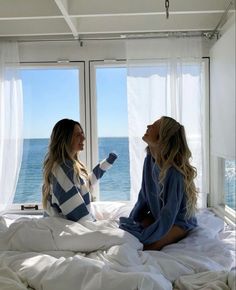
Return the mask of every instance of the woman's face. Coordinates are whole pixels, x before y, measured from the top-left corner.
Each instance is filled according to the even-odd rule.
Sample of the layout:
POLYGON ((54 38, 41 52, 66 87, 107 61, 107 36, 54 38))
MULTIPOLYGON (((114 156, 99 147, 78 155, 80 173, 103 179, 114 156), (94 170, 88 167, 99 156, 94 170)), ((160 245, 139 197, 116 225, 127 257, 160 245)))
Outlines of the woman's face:
POLYGON ((84 144, 85 138, 84 133, 81 127, 77 124, 74 127, 71 143, 71 150, 73 155, 77 153, 78 151, 82 151, 84 148, 84 144))
POLYGON ((147 130, 142 139, 150 146, 156 146, 159 137, 160 123, 160 119, 159 119, 152 124, 147 126, 147 130))

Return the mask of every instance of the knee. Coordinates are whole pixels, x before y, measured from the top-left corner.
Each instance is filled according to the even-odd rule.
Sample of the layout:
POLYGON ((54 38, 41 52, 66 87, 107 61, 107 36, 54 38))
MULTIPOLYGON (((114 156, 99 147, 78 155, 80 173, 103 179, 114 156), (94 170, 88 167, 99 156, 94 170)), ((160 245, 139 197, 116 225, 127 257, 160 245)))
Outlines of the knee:
POLYGON ((174 225, 168 233, 163 237, 159 240, 153 243, 149 244, 144 244, 143 250, 160 250, 165 246, 169 245, 170 244, 176 243, 178 242, 187 236, 188 232, 188 231, 185 230, 178 226, 174 225))

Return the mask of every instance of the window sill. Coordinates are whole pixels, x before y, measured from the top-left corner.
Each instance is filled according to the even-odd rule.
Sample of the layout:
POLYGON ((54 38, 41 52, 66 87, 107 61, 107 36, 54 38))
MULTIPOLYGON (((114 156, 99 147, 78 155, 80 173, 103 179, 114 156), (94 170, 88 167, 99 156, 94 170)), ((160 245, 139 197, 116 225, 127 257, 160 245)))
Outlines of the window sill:
MULTIPOLYGON (((30 215, 42 215, 44 211, 41 203, 29 203, 15 204, 17 203, 13 204, 8 208, 1 213, 4 214, 11 214, 30 215)), ((130 201, 94 201, 91 203, 95 205, 93 206, 100 206, 106 208, 107 205, 111 206, 112 204, 115 208, 116 204, 118 206, 124 205, 122 206, 133 206, 133 203, 130 201)))
POLYGON ((211 209, 214 213, 220 217, 229 225, 234 228, 236 228, 236 211, 235 211, 229 207, 225 205, 220 205, 216 207, 212 207, 211 209))
POLYGON ((20 204, 13 204, 8 208, 4 211, 4 214, 14 214, 31 215, 42 215, 43 213, 43 209, 41 204, 27 203, 24 203, 20 204))

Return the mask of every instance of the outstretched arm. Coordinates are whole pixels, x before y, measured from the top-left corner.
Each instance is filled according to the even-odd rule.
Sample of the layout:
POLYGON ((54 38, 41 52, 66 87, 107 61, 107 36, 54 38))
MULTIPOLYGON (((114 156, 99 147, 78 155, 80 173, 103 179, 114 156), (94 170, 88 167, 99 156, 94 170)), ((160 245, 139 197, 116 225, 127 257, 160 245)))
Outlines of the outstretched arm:
POLYGON ((114 153, 110 153, 108 157, 102 161, 96 166, 95 166, 93 170, 89 175, 89 183, 90 187, 91 187, 96 184, 98 180, 102 177, 107 170, 111 168, 114 162, 117 158, 117 155, 114 153))

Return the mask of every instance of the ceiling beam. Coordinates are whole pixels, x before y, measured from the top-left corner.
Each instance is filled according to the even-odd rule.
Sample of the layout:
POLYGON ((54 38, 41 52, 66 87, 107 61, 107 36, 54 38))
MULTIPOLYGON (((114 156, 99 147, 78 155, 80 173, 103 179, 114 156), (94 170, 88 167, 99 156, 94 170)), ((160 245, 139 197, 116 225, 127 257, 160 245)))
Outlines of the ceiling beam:
POLYGON ((72 33, 75 39, 77 39, 79 38, 79 34, 76 27, 77 26, 76 21, 77 23, 77 20, 73 18, 72 20, 70 17, 68 11, 68 1, 66 0, 54 0, 62 14, 64 18, 64 19, 71 30, 72 33))
MULTIPOLYGON (((137 15, 153 13, 165 13, 165 0, 158 0, 121 0, 117 1, 107 0, 70 0, 70 5, 68 8, 68 13, 71 15, 80 17, 84 16, 103 15, 137 15)), ((170 1, 170 5, 169 9, 170 13, 198 13, 203 13, 222 12, 226 9, 228 0, 186 0, 176 0, 174 1, 170 1)))

